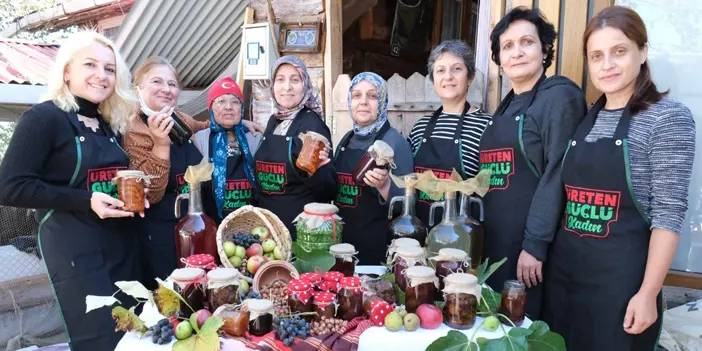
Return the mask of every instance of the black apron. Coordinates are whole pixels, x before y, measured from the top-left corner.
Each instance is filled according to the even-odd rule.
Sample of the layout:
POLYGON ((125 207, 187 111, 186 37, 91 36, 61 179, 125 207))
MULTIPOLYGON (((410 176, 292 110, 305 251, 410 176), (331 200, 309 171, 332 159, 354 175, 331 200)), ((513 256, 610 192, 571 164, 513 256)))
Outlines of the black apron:
MULTIPOLYGON (((453 168, 465 179, 466 175, 463 170, 462 163, 462 146, 461 142, 463 127, 463 120, 470 106, 466 103, 458 121, 453 140, 431 138, 438 119, 442 112, 443 106, 433 113, 428 123, 417 148, 414 153, 414 173, 421 173, 431 170, 437 178, 442 179, 450 178, 453 168)), ((429 228, 429 210, 432 203, 438 201, 444 201, 443 195, 437 201, 431 200, 425 192, 418 191, 416 206, 416 213, 418 218, 429 228)), ((436 213, 433 224, 437 224, 441 222, 441 213, 436 213)))
MULTIPOLYGON (((253 189, 244 172, 245 160, 243 153, 227 157, 227 176, 225 182, 224 200, 221 219, 218 215, 212 216, 218 224, 229 214, 239 208, 252 203, 253 197, 253 189)), ((214 202, 214 191, 211 182, 208 182, 208 195, 214 202)), ((210 137, 209 152, 210 162, 213 162, 212 153, 213 147, 212 140, 210 137)), ((214 204, 214 212, 216 215, 216 204, 214 204)))
MULTIPOLYGON (((339 209, 339 215, 344 219, 344 230, 343 241, 353 245, 358 253, 359 264, 368 265, 377 265, 385 261, 385 252, 390 242, 387 214, 389 206, 380 204, 377 190, 364 184, 357 184, 353 178, 352 173, 360 159, 368 150, 354 149, 347 149, 348 142, 354 134, 352 130, 341 140, 334 158, 334 165, 337 172, 337 177, 339 188, 335 202, 339 209)), ((381 139, 390 128, 390 123, 386 122, 378 132, 373 141, 381 139)))
MULTIPOLYGON (((533 102, 538 88, 544 78, 543 76, 529 93, 528 101, 518 112, 516 116, 502 115, 514 97, 513 90, 508 94, 498 108, 483 134, 480 145, 480 155, 481 169, 490 169, 492 172, 489 191, 484 198, 484 225, 485 231, 484 258, 489 258, 492 263, 507 257, 506 263, 490 277, 487 282, 495 291, 501 291, 505 281, 517 278, 516 270, 518 258, 521 251, 527 216, 540 175, 526 155, 526 151, 523 146, 522 133, 526 111, 533 102)), ((527 299, 526 312, 532 319, 540 317, 543 283, 527 289, 527 299)))
MULTIPOLYGON (((110 296, 118 289, 112 284, 117 281, 138 279, 138 233, 130 224, 135 223, 130 219, 100 219, 91 209, 84 213, 49 209, 40 211, 39 244, 49 275, 70 339, 70 346, 73 351, 88 350, 113 350, 124 333, 115 333, 110 308, 102 308, 86 313, 85 295, 110 296)), ((107 193, 116 197, 116 188, 111 182, 117 171, 127 168, 130 161, 106 123, 100 122, 100 130, 96 134, 79 125, 75 112, 67 115, 75 134, 76 156, 75 170, 68 186, 107 193)), ((120 300, 127 308, 130 301, 119 296, 120 300)))
MULTIPOLYGON (((288 229, 294 242, 296 238, 295 226, 292 222, 303 210, 306 203, 317 202, 311 189, 305 184, 306 176, 294 166, 296 158, 293 152, 301 149, 302 141, 294 134, 296 121, 295 118, 284 136, 272 134, 278 121, 272 116, 263 135, 263 139, 255 155, 256 169, 256 174, 259 190, 256 199, 258 206, 269 210, 276 214, 288 229)), ((304 109, 298 113, 303 113, 304 109)))
POLYGON ((562 177, 566 194, 566 208, 560 230, 556 235, 548 265, 548 279, 545 316, 552 329, 564 336, 568 350, 627 351, 654 350, 661 325, 662 313, 660 293, 657 300, 658 320, 640 335, 629 335, 623 329, 625 312, 631 297, 637 293, 643 281, 651 233, 649 221, 643 215, 632 191, 628 153, 628 132, 631 119, 630 113, 625 109, 612 138, 603 138, 591 143, 584 140, 594 125, 597 115, 606 102, 603 96, 593 107, 578 128, 564 157, 562 177))
MULTIPOLYGON (((143 284, 150 289, 158 288, 154 277, 166 279, 176 267, 175 232, 175 227, 179 220, 174 214, 174 206, 177 195, 188 192, 188 186, 183 177, 188 166, 197 164, 201 161, 202 156, 190 139, 183 144, 172 143, 170 147, 170 159, 169 178, 163 198, 157 203, 153 204, 145 213, 145 218, 141 220, 145 235, 140 236, 142 260, 144 266, 143 277, 143 284)), ((187 213, 187 203, 183 202, 180 213, 187 213)))

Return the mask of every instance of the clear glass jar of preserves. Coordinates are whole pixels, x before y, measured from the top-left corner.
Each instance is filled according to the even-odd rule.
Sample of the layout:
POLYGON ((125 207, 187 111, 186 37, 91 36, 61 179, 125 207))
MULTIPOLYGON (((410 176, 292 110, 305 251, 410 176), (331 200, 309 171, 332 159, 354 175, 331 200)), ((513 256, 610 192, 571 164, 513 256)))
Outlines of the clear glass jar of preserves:
POLYGON ((439 250, 438 255, 430 258, 430 260, 435 262, 434 265, 436 270, 436 274, 439 279, 439 287, 442 291, 444 288, 444 277, 445 277, 452 273, 467 272, 470 270, 470 259, 467 253, 463 250, 452 248, 443 248, 439 250))
POLYGON ((327 292, 318 292, 314 294, 314 310, 317 314, 314 319, 320 321, 323 317, 331 318, 335 318, 337 306, 336 295, 335 293, 327 292))
POLYGON ((234 268, 218 268, 207 272, 207 291, 206 293, 210 311, 214 311, 221 306, 227 304, 235 304, 239 303, 239 296, 238 292, 239 280, 239 276, 238 271, 234 268))
POLYGON ((420 243, 416 239, 405 237, 393 239, 388 247, 386 254, 387 260, 388 265, 392 264, 395 255, 398 248, 404 246, 421 247, 420 243))
POLYGON ((145 186, 148 186, 150 179, 144 172, 136 170, 122 170, 117 172, 113 181, 117 186, 119 200, 124 203, 124 210, 127 211, 137 213, 145 211, 145 186))
POLYGON ((395 278, 395 280, 399 288, 404 291, 407 286, 406 270, 411 267, 421 265, 426 265, 425 250, 421 247, 404 246, 397 248, 395 257, 393 259, 393 271, 395 278))
POLYGON ((525 308, 527 295, 526 294, 525 285, 517 280, 507 280, 504 284, 500 308, 499 312, 511 320, 511 322, 518 326, 522 324, 525 316, 525 308))
POLYGON ((310 131, 302 133, 298 136, 302 141, 302 146, 299 154, 296 160, 295 164, 299 169, 313 175, 319 167, 320 163, 319 155, 322 150, 329 145, 328 139, 322 135, 315 132, 310 131))
POLYGON ((341 289, 338 294, 339 306, 338 314, 341 319, 349 321, 356 317, 362 316, 364 311, 363 306, 363 293, 360 278, 358 277, 344 277, 341 282, 341 289))
POLYGON ((248 299, 243 301, 249 312, 249 333, 256 336, 261 336, 271 332, 273 325, 274 304, 271 300, 261 299, 248 299))
POLYGON ((466 273, 455 273, 447 275, 444 280, 446 285, 443 290, 443 295, 445 302, 442 312, 443 314, 444 323, 450 327, 456 329, 470 329, 474 324, 477 312, 477 307, 480 296, 480 287, 477 279, 474 275, 466 273))
POLYGON ((330 254, 334 256, 335 260, 335 264, 330 269, 330 271, 337 271, 343 273, 347 277, 353 276, 355 272, 355 268, 357 261, 354 255, 358 253, 355 248, 352 244, 344 243, 331 245, 329 249, 330 254))
POLYGON ((327 203, 309 203, 304 206, 304 210, 293 221, 296 231, 296 244, 302 249, 308 252, 313 251, 328 251, 331 245, 340 243, 343 229, 343 223, 341 218, 337 214, 339 209, 335 205, 327 203))
POLYGON ((438 280, 433 269, 427 266, 413 266, 406 269, 407 281, 407 286, 405 289, 405 305, 407 312, 414 313, 419 305, 424 304, 433 304, 436 298, 438 284, 438 280))
POLYGON ((360 158, 352 173, 353 178, 358 185, 365 185, 363 180, 367 171, 375 168, 388 169, 390 168, 395 169, 394 158, 394 152, 391 146, 382 140, 376 140, 360 158))
POLYGON ((188 317, 191 313, 200 309, 204 308, 205 296, 205 285, 206 277, 204 269, 194 268, 180 268, 173 271, 170 276, 169 279, 174 282, 174 289, 186 302, 180 301, 180 311, 179 315, 182 317, 188 317))
POLYGON ((225 333, 230 336, 237 337, 243 337, 248 330, 249 320, 249 313, 248 308, 243 305, 222 305, 213 312, 213 315, 220 317, 224 323, 221 329, 225 333))
POLYGON ((290 280, 287 286, 288 296, 288 306, 291 313, 298 313, 311 312, 313 308, 312 298, 314 290, 311 284, 301 279, 290 280))

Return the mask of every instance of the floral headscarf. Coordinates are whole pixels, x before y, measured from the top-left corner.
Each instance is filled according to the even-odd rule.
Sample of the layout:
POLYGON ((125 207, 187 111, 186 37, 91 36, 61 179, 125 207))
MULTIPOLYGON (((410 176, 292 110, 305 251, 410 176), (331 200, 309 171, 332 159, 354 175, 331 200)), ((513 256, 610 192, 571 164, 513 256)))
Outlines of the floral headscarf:
POLYGON ((287 55, 281 57, 275 61, 272 72, 273 72, 273 80, 271 84, 271 92, 272 96, 275 96, 273 89, 275 82, 274 78, 280 66, 284 64, 288 64, 294 66, 298 71, 303 81, 303 98, 298 104, 298 105, 291 108, 286 108, 278 104, 278 102, 273 98, 276 109, 275 116, 281 120, 293 119, 297 112, 299 112, 303 107, 307 107, 317 113, 322 119, 323 117, 322 107, 319 96, 313 87, 305 65, 299 57, 291 55, 287 55))
POLYGON ((349 110, 351 110, 352 91, 355 86, 362 81, 366 81, 373 85, 377 91, 378 103, 377 120, 366 126, 361 126, 353 122, 353 130, 355 134, 364 136, 377 133, 387 120, 387 107, 388 103, 387 90, 387 85, 385 80, 377 74, 372 72, 363 72, 356 75, 352 80, 350 85, 347 99, 349 110))

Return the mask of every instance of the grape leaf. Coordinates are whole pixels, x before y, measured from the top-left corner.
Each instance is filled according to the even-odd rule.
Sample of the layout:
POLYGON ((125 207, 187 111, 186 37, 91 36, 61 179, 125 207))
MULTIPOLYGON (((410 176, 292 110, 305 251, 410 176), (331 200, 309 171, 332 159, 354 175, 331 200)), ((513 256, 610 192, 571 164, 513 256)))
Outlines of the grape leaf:
POLYGON ((469 351, 478 350, 477 344, 469 342, 469 341, 466 335, 460 332, 454 330, 450 330, 446 336, 441 337, 437 339, 433 342, 427 347, 426 351, 469 351))
POLYGON ((162 285, 160 285, 154 293, 154 301, 157 307, 160 314, 166 317, 169 317, 179 312, 180 308, 180 301, 182 298, 177 292, 162 285))
POLYGON ((501 303, 501 294, 494 291, 488 285, 484 285, 481 289, 481 299, 479 303, 478 310, 480 312, 484 312, 496 313, 501 303))
POLYGON ((121 302, 112 296, 101 296, 87 295, 85 299, 86 309, 85 314, 93 310, 106 306, 111 306, 116 303, 120 303, 121 302))
POLYGON ((220 351, 220 343, 217 331, 223 325, 223 321, 219 317, 213 316, 206 320, 198 333, 184 340, 177 341, 173 346, 172 351, 220 351))
POLYGON ((152 298, 152 293, 147 289, 138 281, 118 281, 114 283, 121 291, 137 299, 143 299, 148 300, 152 298))
POLYGON ((112 309, 112 316, 116 323, 116 331, 123 331, 125 332, 134 331, 142 334, 146 332, 148 329, 144 323, 133 311, 133 309, 128 310, 121 306, 117 306, 112 309))
POLYGON ((476 270, 476 275, 478 279, 478 284, 481 285, 496 271, 507 261, 507 257, 504 258, 490 265, 489 264, 489 258, 487 258, 480 264, 476 270))

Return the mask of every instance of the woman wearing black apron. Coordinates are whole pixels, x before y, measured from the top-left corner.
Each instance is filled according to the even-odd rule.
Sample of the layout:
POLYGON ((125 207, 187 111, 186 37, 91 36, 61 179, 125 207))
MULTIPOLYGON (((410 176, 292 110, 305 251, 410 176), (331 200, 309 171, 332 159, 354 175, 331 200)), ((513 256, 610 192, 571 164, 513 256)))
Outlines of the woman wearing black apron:
POLYGON ((213 83, 208 92, 208 108, 210 112, 210 128, 197 133, 194 137, 197 148, 208 157, 213 166, 212 181, 207 183, 205 193, 209 194, 204 203, 205 212, 218 223, 230 213, 243 206, 251 203, 256 185, 253 156, 260 140, 246 130, 242 123, 244 97, 237 83, 231 77, 224 77, 213 83))
MULTIPOLYGON (((115 332, 110 309, 100 309, 86 313, 85 295, 111 296, 117 288, 112 284, 117 281, 138 279, 137 230, 131 225, 134 214, 121 209, 124 204, 115 198, 116 190, 111 181, 117 171, 128 168, 129 160, 114 133, 124 131, 131 106, 123 97, 129 88, 129 72, 112 42, 97 33, 79 31, 63 43, 58 53, 53 73, 49 81, 49 100, 34 106, 24 113, 17 126, 0 168, 0 203, 7 205, 40 209, 39 244, 70 340, 71 350, 113 350, 122 334, 115 332)), ((121 302, 128 307, 129 300, 120 297, 121 302)))
MULTIPOLYGON (((143 235, 140 235, 143 285, 153 290, 158 286, 154 278, 166 279, 176 267, 176 258, 174 228, 178 221, 173 212, 175 200, 178 194, 186 189, 183 176, 187 167, 199 163, 202 157, 190 138, 183 141, 178 139, 172 140, 169 135, 174 123, 171 114, 180 93, 180 80, 174 67, 166 60, 160 57, 149 57, 134 71, 134 84, 139 95, 140 109, 131 116, 129 128, 124 138, 124 146, 130 158, 130 169, 140 170, 154 177, 151 181, 147 197, 151 205, 144 219, 140 221, 143 235)), ((196 121, 191 117, 179 111, 175 111, 176 116, 193 132, 206 127, 208 123, 196 121)))
POLYGON ((330 202, 335 198, 337 191, 336 174, 327 156, 332 152, 326 148, 322 151, 325 160, 315 173, 309 174, 297 168, 295 164, 303 143, 298 137, 300 133, 311 131, 323 135, 327 140, 331 139, 330 131, 322 119, 322 111, 318 96, 315 92, 304 64, 300 59, 294 56, 283 56, 274 63, 272 72, 273 79, 271 88, 276 110, 269 120, 260 146, 255 155, 256 181, 259 187, 256 199, 258 206, 270 210, 279 217, 289 230, 294 241, 296 234, 292 221, 302 211, 305 204, 312 202, 330 202))
POLYGON ((565 145, 585 112, 585 103, 580 89, 568 79, 560 76, 545 77, 544 73, 552 61, 555 30, 539 11, 519 7, 512 10, 500 20, 491 34, 493 61, 500 66, 513 88, 502 101, 485 132, 480 143, 481 168, 491 170, 490 189, 484 198, 485 210, 485 257, 494 262, 506 257, 506 263, 489 278, 488 283, 495 291, 501 291, 506 280, 517 279, 527 286, 527 300, 526 313, 532 318, 540 318, 542 298, 542 264, 546 259, 548 248, 560 219, 563 203, 560 179, 560 161, 565 150, 565 145))
POLYGON ((401 176, 412 172, 412 157, 408 142, 391 125, 387 119, 387 83, 377 74, 370 72, 362 72, 352 79, 348 96, 349 108, 353 122, 353 129, 344 136, 337 148, 334 158, 334 166, 336 170, 339 189, 335 202, 339 209, 339 215, 345 220, 343 241, 353 245, 358 252, 359 264, 378 265, 385 259, 385 253, 390 240, 387 215, 388 210, 387 201, 392 196, 401 194, 402 190, 393 184, 386 169, 377 168, 367 171, 363 184, 357 184, 353 178, 352 173, 363 155, 376 140, 385 141, 394 151, 394 163, 396 168, 392 170, 393 174, 401 176))
MULTIPOLYGON (((441 43, 430 52, 427 66, 430 79, 433 83, 434 90, 443 105, 430 116, 423 117, 416 122, 411 131, 409 137, 414 157, 414 171, 420 173, 431 170, 439 179, 449 178, 454 168, 464 179, 474 177, 479 171, 478 145, 483 132, 491 117, 476 108, 471 108, 466 101, 468 89, 475 73, 473 52, 463 41, 450 40, 441 43)), ((424 224, 428 225, 429 208, 434 201, 442 201, 444 197, 436 200, 430 199, 426 193, 419 191, 416 207, 417 216, 424 224)), ((440 216, 436 216, 434 223, 440 223, 440 216)))
POLYGON ((584 52, 588 62, 589 75, 596 88, 604 93, 587 114, 571 141, 563 161, 562 175, 567 202, 560 228, 556 236, 548 266, 544 318, 554 330, 564 336, 568 350, 608 350, 627 351, 654 350, 661 325, 661 287, 675 253, 687 205, 687 193, 694 156, 695 128, 691 113, 686 107, 659 92, 651 80, 647 62, 647 35, 643 20, 630 8, 614 6, 603 10, 589 22, 584 35, 584 52))

